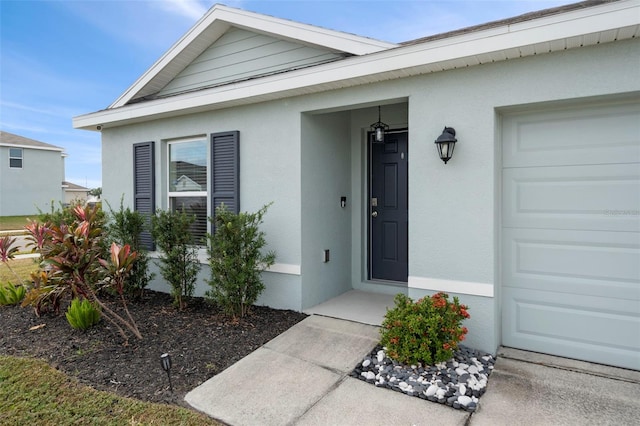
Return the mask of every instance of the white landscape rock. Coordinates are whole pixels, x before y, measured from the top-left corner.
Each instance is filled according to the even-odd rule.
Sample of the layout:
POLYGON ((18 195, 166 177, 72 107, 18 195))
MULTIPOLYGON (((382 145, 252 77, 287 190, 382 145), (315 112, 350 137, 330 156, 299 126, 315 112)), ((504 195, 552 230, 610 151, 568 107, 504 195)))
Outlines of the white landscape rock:
POLYGON ((459 404, 460 404, 465 407, 467 406, 473 401, 471 397, 464 395, 460 395, 457 400, 459 404))
POLYGON ((425 394, 427 397, 435 395, 438 389, 440 389, 437 385, 433 385, 433 384, 429 386, 425 392, 425 394))

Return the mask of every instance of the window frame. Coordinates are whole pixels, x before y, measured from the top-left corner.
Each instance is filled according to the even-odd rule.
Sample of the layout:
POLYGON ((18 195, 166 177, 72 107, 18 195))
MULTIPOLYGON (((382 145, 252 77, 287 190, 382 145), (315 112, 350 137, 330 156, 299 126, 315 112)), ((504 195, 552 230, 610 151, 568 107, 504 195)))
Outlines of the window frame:
POLYGON ((9 168, 12 169, 23 169, 24 155, 24 149, 20 147, 9 147, 9 168), (12 160, 19 160, 20 164, 21 165, 17 166, 12 165, 12 160), (12 150, 18 150, 20 154, 19 153, 19 157, 14 155, 12 155, 12 150))
MULTIPOLYGON (((204 198, 206 202, 206 208, 205 213, 207 218, 206 223, 205 233, 210 233, 210 224, 208 220, 210 207, 211 199, 208 189, 209 184, 211 163, 210 158, 210 144, 208 140, 208 134, 196 136, 176 138, 165 141, 166 153, 166 167, 165 172, 167 188, 166 194, 167 210, 173 210, 173 205, 172 200, 178 198, 192 198, 197 197, 204 198), (171 191, 171 146, 190 142, 203 142, 206 149, 205 153, 206 169, 204 191, 171 191)), ((196 241, 196 245, 203 247, 207 245, 206 241, 196 241)))

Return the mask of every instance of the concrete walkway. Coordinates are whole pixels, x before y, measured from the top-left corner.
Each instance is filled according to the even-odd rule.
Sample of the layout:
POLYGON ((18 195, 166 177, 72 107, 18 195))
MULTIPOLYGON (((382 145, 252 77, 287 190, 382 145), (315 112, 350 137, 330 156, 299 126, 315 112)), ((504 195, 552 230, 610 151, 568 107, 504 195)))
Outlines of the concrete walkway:
POLYGON ((339 319, 314 315, 304 320, 186 395, 185 400, 195 408, 222 422, 232 425, 440 425, 605 425, 637 424, 640 407, 640 372, 613 368, 509 349, 501 349, 485 395, 481 397, 479 410, 473 414, 371 385, 348 376, 353 367, 376 345, 379 339, 378 327, 339 319))

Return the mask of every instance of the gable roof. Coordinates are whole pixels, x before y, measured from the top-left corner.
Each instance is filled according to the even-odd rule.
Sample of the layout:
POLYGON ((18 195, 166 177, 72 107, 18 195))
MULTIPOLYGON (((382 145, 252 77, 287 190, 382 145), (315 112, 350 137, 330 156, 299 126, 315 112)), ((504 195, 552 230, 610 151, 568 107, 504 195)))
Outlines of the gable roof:
POLYGON ((395 47, 395 44, 282 19, 216 4, 146 72, 113 103, 109 108, 121 107, 132 101, 155 93, 164 88, 167 84, 232 27, 244 29, 285 40, 348 55, 363 55, 395 47))
MULTIPOLYGON (((167 56, 176 57, 190 45, 187 41, 194 30, 203 26, 217 8, 226 12, 230 8, 216 6, 163 57, 108 109, 73 118, 73 127, 92 130, 172 116, 213 110, 395 79, 508 60, 640 37, 640 0, 621 0, 617 1, 589 1, 533 13, 514 18, 416 40, 405 44, 351 56, 340 60, 203 89, 135 103, 126 103, 143 92, 133 92, 146 86, 172 60, 167 56)), ((250 13, 251 19, 244 23, 246 27, 259 17, 268 21, 276 18, 250 13)), ((276 20, 280 30, 288 25, 295 25, 288 21, 276 20)), ((288 37, 295 37, 296 33, 289 30, 288 37)), ((245 12, 231 9, 240 14, 245 12)))
POLYGON ((63 152, 65 148, 63 148, 28 138, 3 131, 0 131, 0 146, 5 146, 22 148, 42 150, 47 150, 63 152))

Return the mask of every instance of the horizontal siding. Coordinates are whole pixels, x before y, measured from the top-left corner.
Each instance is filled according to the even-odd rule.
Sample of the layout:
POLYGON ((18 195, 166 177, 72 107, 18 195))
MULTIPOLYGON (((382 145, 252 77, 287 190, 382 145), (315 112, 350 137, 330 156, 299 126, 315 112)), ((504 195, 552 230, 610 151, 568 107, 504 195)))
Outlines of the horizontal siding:
POLYGON ((208 87, 267 74, 288 70, 339 59, 342 55, 327 50, 323 50, 235 28, 232 28, 206 50, 180 73, 156 95, 161 97, 200 88, 208 87))

